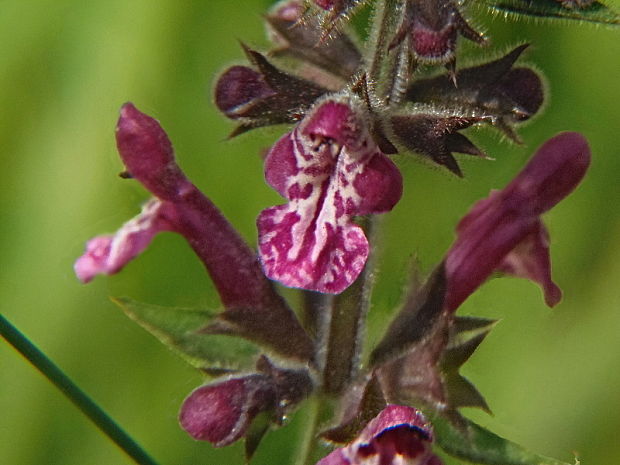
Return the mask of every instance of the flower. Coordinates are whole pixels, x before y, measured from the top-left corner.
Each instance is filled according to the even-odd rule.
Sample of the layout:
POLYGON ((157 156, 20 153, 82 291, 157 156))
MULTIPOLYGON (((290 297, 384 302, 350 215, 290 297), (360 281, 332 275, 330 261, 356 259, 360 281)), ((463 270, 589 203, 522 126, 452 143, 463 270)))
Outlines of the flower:
POLYGON ((431 447, 432 441, 432 432, 431 427, 420 412, 414 408, 400 405, 389 405, 363 429, 356 439, 348 445, 335 450, 316 464, 321 465, 398 465, 402 464, 415 465, 441 465, 440 459, 432 453, 431 447))
POLYGON ((88 282, 98 274, 115 274, 143 251, 158 232, 171 231, 183 236, 205 266, 218 292, 225 309, 207 330, 211 334, 229 334, 241 336, 269 347, 276 352, 294 359, 306 361, 312 356, 313 344, 294 314, 266 277, 255 254, 212 202, 189 181, 176 163, 171 143, 164 131, 156 120, 144 114, 129 102, 123 106, 116 130, 117 146, 129 177, 136 179, 155 196, 146 203, 141 213, 113 235, 100 236, 88 241, 85 253, 75 262, 75 272, 81 281, 88 282))
POLYGON ((492 192, 487 198, 477 202, 457 226, 457 238, 448 253, 445 262, 445 268, 447 284, 445 305, 448 310, 453 311, 496 270, 535 281, 544 289, 546 303, 550 306, 556 305, 561 299, 561 291, 551 278, 551 270, 548 233, 540 217, 575 189, 584 176, 590 163, 590 150, 584 137, 577 133, 567 132, 560 134, 549 140, 539 149, 526 166, 504 189, 492 192))
POLYGON ((331 96, 317 103, 300 124, 291 132, 286 134, 272 147, 265 161, 265 174, 267 182, 290 202, 266 209, 258 216, 259 252, 266 275, 288 286, 328 293, 339 293, 349 286, 362 271, 369 253, 369 245, 362 229, 352 221, 352 216, 388 212, 399 201, 402 191, 402 178, 396 166, 379 149, 370 135, 363 106, 353 96, 331 96))
POLYGON ((156 120, 144 114, 129 103, 123 106, 116 130, 117 145, 128 174, 142 183, 156 197, 145 205, 141 214, 126 224, 113 236, 101 236, 89 241, 86 253, 76 261, 75 270, 81 280, 87 282, 97 274, 114 274, 147 247, 151 239, 160 231, 174 231, 184 236, 208 269, 226 306, 255 306, 264 298, 269 284, 263 275, 252 251, 217 209, 184 175, 175 161, 172 146, 166 134, 156 120))

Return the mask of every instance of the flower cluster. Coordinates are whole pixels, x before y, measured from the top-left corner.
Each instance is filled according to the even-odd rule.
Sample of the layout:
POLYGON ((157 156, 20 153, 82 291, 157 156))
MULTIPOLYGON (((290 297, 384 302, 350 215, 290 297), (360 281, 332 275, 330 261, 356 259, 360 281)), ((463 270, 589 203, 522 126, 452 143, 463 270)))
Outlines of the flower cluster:
MULTIPOLYGON (((248 456, 271 425, 281 425, 286 415, 314 393, 333 406, 329 420, 310 435, 340 445, 316 465, 442 465, 432 443, 466 459, 499 464, 493 453, 479 449, 484 438, 497 437, 460 415, 459 407, 489 408, 479 391, 458 372, 495 324, 493 320, 455 316, 458 307, 495 272, 526 278, 542 286, 547 305, 557 305, 562 293, 551 277, 549 236, 540 216, 572 192, 584 177, 591 159, 588 144, 580 134, 566 131, 548 140, 508 185, 476 203, 456 226, 456 240, 423 284, 411 286, 383 337, 362 365, 363 325, 369 305, 371 216, 391 211, 403 195, 403 181, 393 155, 414 153, 463 177, 454 153, 487 157, 461 130, 486 124, 519 143, 516 127, 536 114, 545 100, 542 79, 533 68, 516 64, 527 43, 490 62, 456 69, 457 36, 481 43, 487 39, 472 27, 462 4, 451 0, 387 0, 379 2, 370 51, 359 47, 361 42, 347 25, 348 17, 369 2, 358 0, 288 0, 278 3, 266 17, 274 60, 285 58, 298 66, 282 70, 265 54, 243 46, 250 65, 233 65, 220 76, 215 87, 215 105, 237 124, 230 137, 269 125, 288 124, 292 126, 269 150, 264 161, 265 180, 286 202, 265 209, 257 216, 257 252, 247 245, 209 198, 197 189, 177 165, 171 144, 160 124, 130 103, 123 105, 116 130, 117 146, 126 171, 124 177, 139 181, 153 196, 138 215, 113 234, 92 238, 74 268, 79 279, 86 283, 99 274, 115 274, 137 257, 160 231, 183 235, 208 272, 225 308, 219 312, 171 309, 119 299, 120 306, 134 319, 208 375, 217 378, 193 391, 181 406, 180 425, 194 438, 221 447, 245 437, 248 456), (271 280, 302 290, 303 309, 297 313, 280 295, 271 280), (214 355, 213 340, 243 340, 234 353, 214 355), (418 65, 447 66, 440 75, 423 74, 418 65)), ((521 449, 505 440, 499 446, 508 454, 521 449)), ((559 8, 587 8, 587 3, 563 3, 559 8)))

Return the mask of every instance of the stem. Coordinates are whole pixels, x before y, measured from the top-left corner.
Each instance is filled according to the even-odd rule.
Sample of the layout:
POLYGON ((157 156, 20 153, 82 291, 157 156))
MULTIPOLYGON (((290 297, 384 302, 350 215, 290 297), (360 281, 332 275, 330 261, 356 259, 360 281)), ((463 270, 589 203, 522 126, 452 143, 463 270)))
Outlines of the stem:
POLYGON ((0 334, 23 356, 63 393, 80 410, 111 440, 139 465, 158 465, 155 461, 118 425, 74 383, 44 354, 7 320, 0 314, 0 334))
MULTIPOLYGON (((340 295, 334 297, 326 350, 325 367, 323 371, 323 391, 330 394, 338 394, 342 393, 359 372, 362 347, 366 318, 370 300, 370 291, 372 284, 373 257, 372 252, 362 273, 352 285, 340 295)), ((370 243, 374 243, 373 232, 375 228, 376 216, 371 219, 364 217, 362 224, 370 243)))
POLYGON ((401 0, 386 0, 379 3, 378 9, 371 34, 371 38, 373 54, 371 60, 369 68, 369 85, 372 91, 373 95, 377 95, 377 89, 378 83, 381 82, 381 73, 384 61, 389 51, 387 50, 391 34, 389 33, 395 29, 394 18, 399 17, 393 12, 400 7, 402 10, 401 0))
POLYGON ((387 85, 385 90, 386 96, 386 106, 395 106, 399 104, 405 93, 412 63, 411 63, 409 47, 405 41, 393 50, 390 65, 389 63, 390 71, 386 80, 387 85))
POLYGON ((311 404, 306 413, 307 417, 307 421, 303 436, 295 464, 298 465, 314 465, 326 452, 326 448, 322 446, 320 437, 318 436, 320 426, 331 413, 332 409, 329 401, 326 396, 319 394, 310 400, 311 404))
POLYGON ((297 458, 295 461, 296 465, 306 465, 309 461, 311 455, 311 451, 315 449, 316 441, 318 419, 319 401, 317 397, 311 400, 311 405, 306 413, 307 417, 307 423, 303 429, 304 435, 302 439, 297 458))
MULTIPOLYGON (((316 341, 316 339, 320 333, 326 313, 328 313, 331 305, 332 296, 327 294, 322 294, 318 292, 310 291, 303 291, 302 295, 303 299, 302 304, 302 325, 311 338, 316 341)), ((317 341, 320 343, 325 341, 317 341)))

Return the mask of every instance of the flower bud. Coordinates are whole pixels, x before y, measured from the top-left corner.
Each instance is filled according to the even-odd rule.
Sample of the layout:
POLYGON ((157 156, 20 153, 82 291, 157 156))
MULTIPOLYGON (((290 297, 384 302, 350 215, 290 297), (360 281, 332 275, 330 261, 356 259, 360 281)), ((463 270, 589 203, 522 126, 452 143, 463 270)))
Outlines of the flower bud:
POLYGON ((179 417, 180 424, 193 438, 210 442, 216 447, 220 447, 228 445, 243 437, 255 416, 260 413, 274 408, 276 401, 275 387, 267 375, 253 374, 239 378, 234 378, 221 382, 200 387, 193 391, 182 405, 179 417))
POLYGON ((482 43, 486 39, 468 24, 461 14, 457 5, 451 0, 407 0, 399 30, 390 45, 390 49, 395 47, 407 38, 413 55, 422 63, 454 63, 457 38, 459 34, 477 43, 482 43))
POLYGON ((539 111, 544 101, 544 91, 542 79, 535 70, 525 67, 513 67, 514 63, 529 45, 524 43, 499 59, 481 65, 460 69, 454 76, 446 75, 414 81, 407 89, 406 99, 412 102, 437 105, 449 108, 457 108, 482 117, 515 141, 520 141, 513 128, 514 125, 529 119, 539 111), (458 83, 455 87, 453 79, 458 83))
POLYGON ((247 56, 256 69, 243 66, 233 66, 223 73, 218 80, 215 89, 215 101, 217 106, 227 117, 239 121, 240 125, 232 132, 231 137, 254 128, 270 125, 297 122, 302 118, 305 111, 325 92, 323 88, 309 81, 295 77, 278 69, 259 53, 244 46, 247 56))

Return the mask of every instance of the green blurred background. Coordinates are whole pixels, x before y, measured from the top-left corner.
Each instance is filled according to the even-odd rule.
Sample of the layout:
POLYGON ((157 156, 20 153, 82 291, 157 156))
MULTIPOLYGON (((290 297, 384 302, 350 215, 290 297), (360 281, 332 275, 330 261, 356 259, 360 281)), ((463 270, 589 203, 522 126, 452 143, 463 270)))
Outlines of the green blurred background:
MULTIPOLYGON (((164 234, 121 274, 82 286, 73 275, 72 264, 89 237, 113 230, 136 213, 147 194, 138 184, 115 176, 123 169, 115 151, 114 128, 120 105, 129 100, 161 121, 175 145, 181 165, 251 243, 255 244, 255 217, 260 210, 281 201, 263 182, 259 150, 271 144, 284 128, 261 130, 228 143, 223 140, 232 126, 215 111, 211 95, 215 74, 230 64, 244 61, 237 39, 258 47, 267 46, 260 15, 271 2, 267 0, 117 0, 82 2, 67 0, 4 0, 0 4, 0 140, 2 163, 0 193, 1 311, 49 355, 163 464, 242 464, 242 447, 238 444, 220 451, 192 440, 177 426, 176 413, 184 397, 201 382, 201 377, 123 315, 107 298, 111 295, 127 295, 142 301, 170 305, 219 307, 219 302, 200 264, 180 237, 164 234)), ((565 292, 564 301, 552 311, 544 306, 539 288, 523 280, 497 279, 487 283, 459 312, 503 319, 463 370, 485 395, 496 416, 474 411, 466 413, 496 432, 538 452, 570 461, 574 450, 585 465, 620 463, 617 435, 620 428, 620 175, 619 122, 620 32, 602 27, 520 21, 508 24, 499 17, 483 21, 494 43, 484 51, 463 47, 478 57, 500 52, 525 40, 534 44, 524 59, 545 72, 551 87, 548 109, 536 121, 521 130, 527 147, 512 146, 487 129, 468 132, 496 161, 461 159, 467 179, 460 180, 408 157, 397 158, 406 179, 404 198, 386 219, 369 338, 375 340, 391 309, 397 305, 411 257, 417 256, 424 269, 430 269, 452 242, 454 225, 474 201, 507 182, 543 140, 562 130, 582 131, 592 144, 593 164, 584 184, 545 218, 551 232, 555 279, 565 292)), ((127 464, 132 463, 8 345, 0 343, 0 463, 10 465, 45 464, 127 464)), ((271 434, 257 454, 256 464, 288 464, 293 454, 299 416, 286 427, 271 434)))

